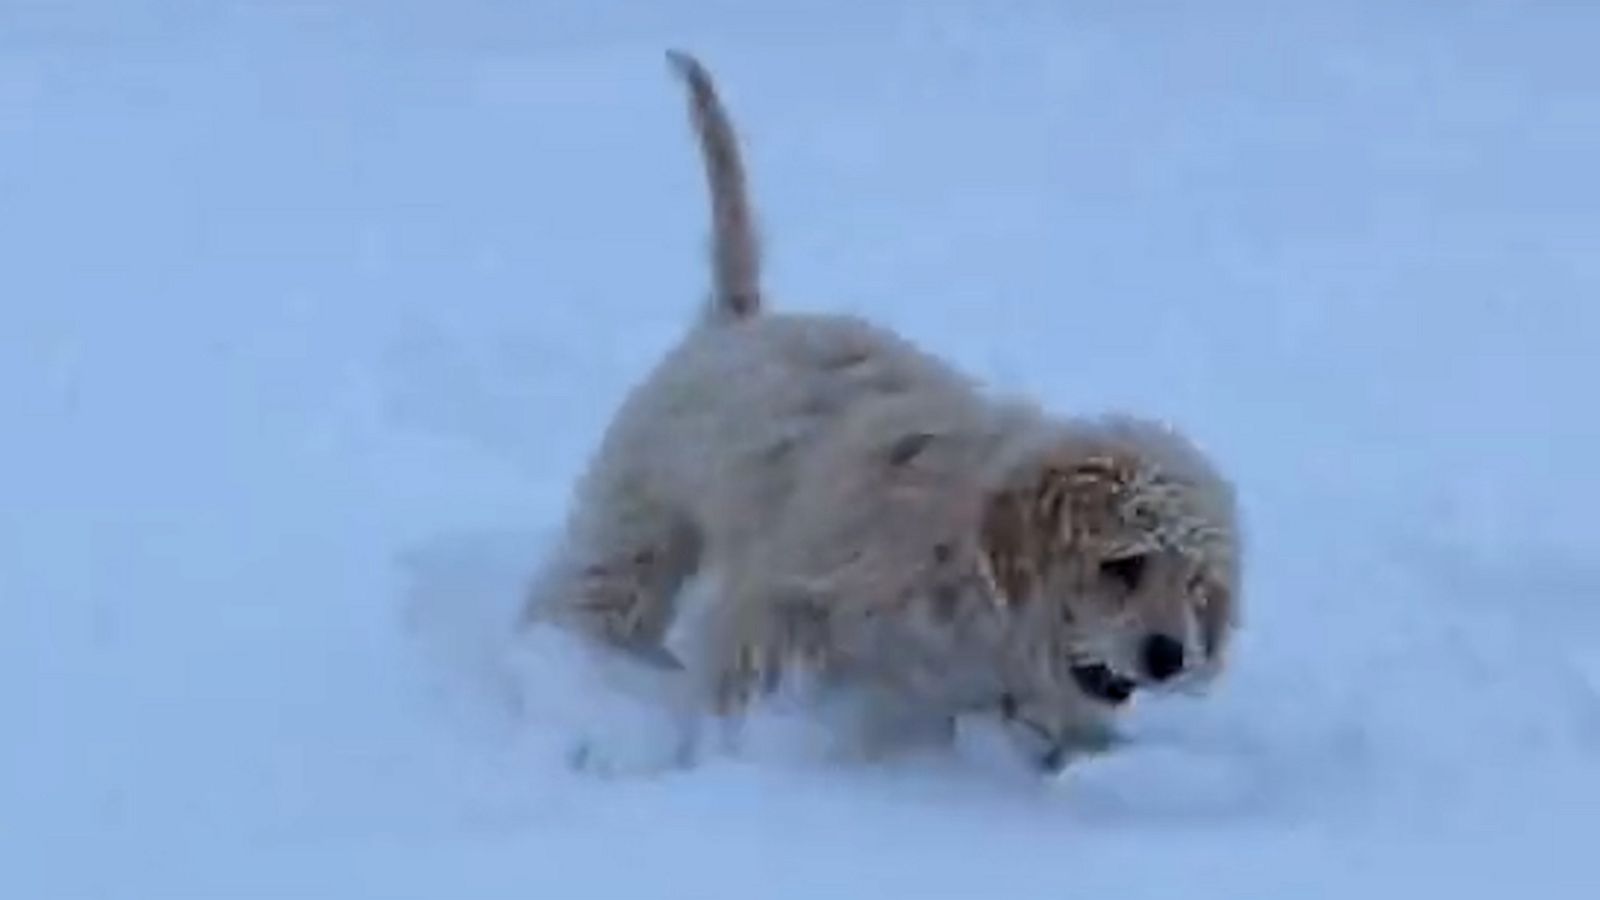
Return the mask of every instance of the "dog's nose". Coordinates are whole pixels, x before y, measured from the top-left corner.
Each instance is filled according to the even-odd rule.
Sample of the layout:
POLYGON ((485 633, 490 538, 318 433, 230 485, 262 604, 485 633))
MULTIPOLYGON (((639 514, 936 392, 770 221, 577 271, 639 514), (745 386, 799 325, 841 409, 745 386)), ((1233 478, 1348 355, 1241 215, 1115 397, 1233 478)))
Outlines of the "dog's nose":
POLYGON ((1159 681, 1164 681, 1178 674, 1184 667, 1185 648, 1182 642, 1165 634, 1153 634, 1146 638, 1142 651, 1144 667, 1150 676, 1159 681))

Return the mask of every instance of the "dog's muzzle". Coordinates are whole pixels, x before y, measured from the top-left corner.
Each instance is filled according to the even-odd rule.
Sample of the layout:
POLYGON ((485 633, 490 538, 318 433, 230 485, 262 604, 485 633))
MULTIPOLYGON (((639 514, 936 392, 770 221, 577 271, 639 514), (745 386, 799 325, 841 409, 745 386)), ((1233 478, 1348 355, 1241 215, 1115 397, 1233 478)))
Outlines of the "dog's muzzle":
POLYGON ((1070 670, 1077 687, 1090 697, 1113 706, 1121 705, 1131 698, 1137 685, 1132 679, 1119 675, 1103 663, 1074 665, 1070 670))

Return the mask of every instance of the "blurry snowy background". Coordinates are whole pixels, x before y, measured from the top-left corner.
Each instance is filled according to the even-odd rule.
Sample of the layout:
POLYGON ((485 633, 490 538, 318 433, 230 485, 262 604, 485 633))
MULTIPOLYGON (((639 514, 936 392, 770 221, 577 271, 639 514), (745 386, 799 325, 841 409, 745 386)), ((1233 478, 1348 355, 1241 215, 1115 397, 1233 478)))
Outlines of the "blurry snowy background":
POLYGON ((0 897, 363 897, 1174 897, 1593 896, 1600 815, 1600 419, 1593 394, 1600 382, 1600 7, 1576 2, 1121 3, 1110 0, 633 0, 0 1, 0 832, 0 897), (1131 725, 1138 745, 1042 789, 959 763, 847 771, 787 757, 719 760, 687 773, 600 781, 563 768, 563 705, 589 703, 566 671, 509 668, 503 622, 613 404, 683 329, 705 285, 703 187, 679 92, 660 56, 669 44, 696 50, 714 71, 745 137, 779 305, 873 315, 997 384, 1072 411, 1132 406, 1188 429, 1238 480, 1250 532, 1246 624, 1233 673, 1210 700, 1145 704, 1131 725))

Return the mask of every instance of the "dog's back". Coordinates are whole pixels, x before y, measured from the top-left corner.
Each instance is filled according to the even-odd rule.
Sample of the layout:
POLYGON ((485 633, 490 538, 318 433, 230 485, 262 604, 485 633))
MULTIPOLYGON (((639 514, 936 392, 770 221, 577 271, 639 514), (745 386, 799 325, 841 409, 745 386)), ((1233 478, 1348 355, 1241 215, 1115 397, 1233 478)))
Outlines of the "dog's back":
POLYGON ((799 462, 862 407, 884 399, 914 395, 946 397, 949 404, 963 405, 974 390, 962 375, 896 336, 856 318, 830 315, 764 314, 733 326, 696 329, 665 357, 624 403, 601 447, 606 466, 637 473, 636 483, 650 485, 657 502, 685 511, 698 522, 707 543, 735 547, 761 528, 786 500, 799 462))

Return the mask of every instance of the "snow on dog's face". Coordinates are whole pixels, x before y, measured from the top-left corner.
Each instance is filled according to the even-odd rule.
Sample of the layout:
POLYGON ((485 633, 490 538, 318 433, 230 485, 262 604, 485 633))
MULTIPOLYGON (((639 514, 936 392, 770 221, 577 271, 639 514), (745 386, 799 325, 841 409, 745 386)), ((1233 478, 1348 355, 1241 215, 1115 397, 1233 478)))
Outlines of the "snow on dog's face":
POLYGON ((980 536, 995 591, 1012 618, 1012 692, 1005 712, 1037 732, 1077 741, 1086 721, 1107 720, 1140 689, 1200 684, 1219 670, 1236 617, 1239 542, 1231 490, 1194 450, 1167 428, 1120 418, 1066 438, 1023 464, 987 502, 980 536))

